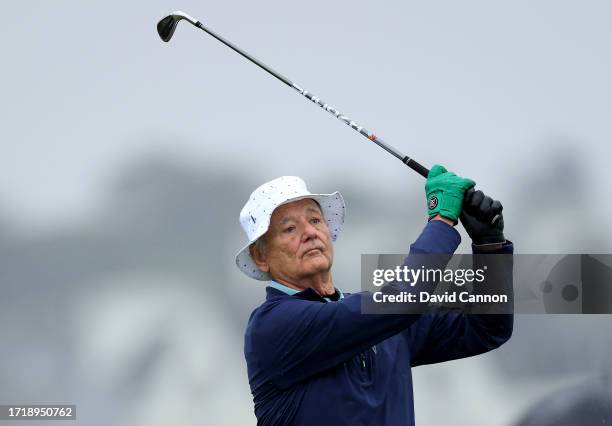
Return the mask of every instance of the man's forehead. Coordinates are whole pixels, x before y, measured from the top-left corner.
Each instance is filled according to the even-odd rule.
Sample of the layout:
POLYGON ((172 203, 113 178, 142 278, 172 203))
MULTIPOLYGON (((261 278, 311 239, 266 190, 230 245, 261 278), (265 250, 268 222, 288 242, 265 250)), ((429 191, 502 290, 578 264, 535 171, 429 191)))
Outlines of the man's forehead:
POLYGON ((272 221, 281 223, 293 218, 301 213, 317 213, 321 214, 322 212, 318 203, 314 199, 307 198, 282 205, 275 209, 272 216, 272 221))

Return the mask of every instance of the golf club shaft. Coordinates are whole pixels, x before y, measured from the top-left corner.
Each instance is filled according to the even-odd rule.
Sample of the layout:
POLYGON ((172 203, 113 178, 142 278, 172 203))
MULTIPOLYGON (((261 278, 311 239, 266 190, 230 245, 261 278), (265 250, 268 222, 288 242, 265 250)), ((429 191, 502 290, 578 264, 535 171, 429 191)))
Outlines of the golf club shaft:
POLYGON ((203 25, 200 21, 196 21, 194 25, 207 33, 239 54, 266 71, 287 85, 291 87, 308 99, 318 105, 355 130, 397 158, 409 167, 421 175, 426 178, 429 172, 427 168, 383 141, 383 140, 365 128, 359 125, 333 107, 291 81, 287 78, 272 69, 222 37, 203 25))

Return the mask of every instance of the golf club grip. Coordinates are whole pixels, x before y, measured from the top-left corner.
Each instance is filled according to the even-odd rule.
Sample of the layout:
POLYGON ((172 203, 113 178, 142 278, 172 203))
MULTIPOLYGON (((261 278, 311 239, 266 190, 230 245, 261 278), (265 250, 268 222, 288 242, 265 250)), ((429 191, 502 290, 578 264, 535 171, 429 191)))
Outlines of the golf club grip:
POLYGON ((428 169, 416 161, 410 158, 406 157, 406 159, 402 160, 406 165, 424 177, 427 178, 429 173, 429 169, 428 169))

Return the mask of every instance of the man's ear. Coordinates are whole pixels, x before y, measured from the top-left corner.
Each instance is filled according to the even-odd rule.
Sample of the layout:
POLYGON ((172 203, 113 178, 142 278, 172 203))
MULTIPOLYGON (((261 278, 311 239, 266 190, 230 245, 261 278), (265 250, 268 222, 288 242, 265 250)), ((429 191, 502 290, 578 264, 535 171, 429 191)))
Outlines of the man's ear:
POLYGON ((256 244, 251 244, 249 247, 250 254, 256 265, 263 273, 268 273, 270 269, 265 256, 259 249, 256 244))

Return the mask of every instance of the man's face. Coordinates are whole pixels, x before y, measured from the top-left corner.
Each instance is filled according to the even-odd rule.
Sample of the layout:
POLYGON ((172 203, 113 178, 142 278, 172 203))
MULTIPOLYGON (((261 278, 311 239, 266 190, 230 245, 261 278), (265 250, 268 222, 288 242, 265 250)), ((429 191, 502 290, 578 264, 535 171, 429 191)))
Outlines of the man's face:
POLYGON ((312 277, 317 274, 328 272, 332 268, 333 250, 329 229, 319 206, 313 199, 304 199, 279 206, 272 214, 269 230, 265 236, 265 247, 263 251, 263 263, 257 262, 260 267, 268 272, 273 278, 298 285, 303 279, 312 277))

